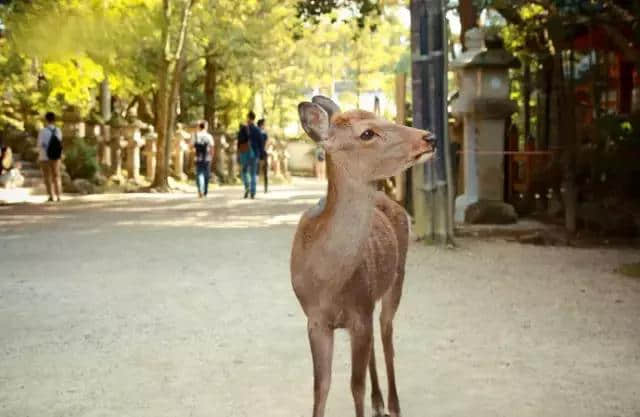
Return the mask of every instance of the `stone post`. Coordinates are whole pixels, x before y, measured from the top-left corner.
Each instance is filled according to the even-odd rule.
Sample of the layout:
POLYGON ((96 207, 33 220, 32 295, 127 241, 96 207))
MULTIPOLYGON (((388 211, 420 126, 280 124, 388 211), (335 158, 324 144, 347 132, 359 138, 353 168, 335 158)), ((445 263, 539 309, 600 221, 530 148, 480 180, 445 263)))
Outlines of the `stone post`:
POLYGON ((184 171, 184 165, 185 153, 189 147, 186 141, 190 138, 190 134, 184 130, 182 124, 178 124, 177 129, 175 133, 173 142, 174 146, 173 153, 173 176, 179 180, 184 181, 188 178, 184 171))
POLYGON ((97 137, 97 153, 98 161, 100 165, 104 170, 104 172, 110 173, 112 168, 112 162, 110 145, 111 131, 111 127, 107 124, 103 124, 101 127, 101 133, 99 137, 97 137))
POLYGON ((87 143, 95 147, 96 151, 96 161, 100 166, 100 161, 101 163, 99 144, 101 139, 102 133, 101 125, 99 122, 89 119, 91 120, 87 120, 86 125, 87 143))
POLYGON ((280 144, 279 140, 275 139, 275 143, 272 152, 272 162, 270 166, 272 166, 273 174, 275 178, 282 178, 281 163, 281 157, 280 144))
POLYGON ((126 145, 126 141, 124 137, 126 125, 125 121, 120 117, 118 113, 114 113, 112 119, 110 120, 111 134, 109 145, 110 145, 111 165, 110 175, 116 179, 122 179, 122 150, 126 145))
POLYGON ((126 145, 126 140, 123 133, 123 128, 115 128, 112 135, 111 142, 112 167, 111 175, 115 177, 120 179, 123 177, 122 172, 122 164, 123 154, 122 150, 126 145))
POLYGON ((127 160, 127 168, 128 178, 137 181, 140 179, 140 148, 144 143, 141 133, 141 129, 144 125, 139 121, 136 120, 130 125, 125 128, 126 136, 127 160))
POLYGON ((287 149, 287 147, 286 142, 281 142, 281 154, 280 158, 281 166, 281 171, 284 178, 288 179, 290 178, 289 167, 289 163, 290 155, 287 149))
POLYGON ((273 173, 274 171, 275 156, 275 152, 273 144, 273 139, 268 141, 266 152, 267 156, 268 169, 273 173))
MULTIPOLYGON (((460 88, 459 98, 452 104, 452 113, 464 122, 463 155, 462 161, 464 172, 464 193, 455 199, 455 218, 457 222, 470 221, 467 208, 474 206, 474 218, 486 218, 485 213, 478 213, 479 207, 488 207, 486 211, 509 213, 509 217, 513 219, 515 212, 512 207, 504 202, 504 161, 505 121, 517 108, 516 104, 509 99, 509 89, 508 68, 519 67, 519 61, 505 50, 498 39, 487 40, 487 47, 484 46, 484 33, 476 28, 465 33, 465 43, 468 49, 450 64, 451 68, 456 70, 460 88)), ((495 220, 499 223, 504 221, 495 220)))
POLYGON ((146 160, 146 176, 149 181, 153 181, 155 177, 156 167, 157 141, 157 134, 154 132, 152 127, 150 127, 150 130, 145 137, 145 153, 144 153, 146 160))

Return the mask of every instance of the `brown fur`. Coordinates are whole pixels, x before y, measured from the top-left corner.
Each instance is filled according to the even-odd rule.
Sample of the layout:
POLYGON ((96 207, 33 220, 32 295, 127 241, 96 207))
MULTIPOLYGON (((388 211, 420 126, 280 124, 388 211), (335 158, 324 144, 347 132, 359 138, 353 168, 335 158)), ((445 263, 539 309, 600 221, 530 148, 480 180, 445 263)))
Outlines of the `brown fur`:
MULTIPOLYGON (((375 189, 374 181, 385 176, 389 176, 415 162, 417 156, 434 153, 427 132, 391 124, 368 112, 353 111, 332 116, 331 127, 309 125, 304 128, 320 137, 327 152, 328 190, 326 200, 302 216, 294 239, 291 260, 292 286, 308 319, 308 330, 314 366, 314 417, 323 417, 330 384, 334 329, 345 328, 350 332, 352 348, 352 375, 351 384, 357 417, 364 417, 364 397, 367 366, 371 376, 374 416, 384 416, 384 403, 378 381, 373 348, 373 313, 376 302, 381 300, 380 322, 389 387, 388 403, 390 415, 396 417, 400 415, 393 360, 392 321, 400 302, 409 234, 408 218, 403 208, 375 189), (359 137, 367 128, 381 133, 375 139, 364 141, 359 137), (331 132, 325 139, 317 132, 331 132)), ((301 114, 302 124, 323 119, 301 114)), ((319 110, 309 105, 307 110, 317 115, 319 110)))
POLYGON ((351 122, 357 120, 374 119, 376 118, 375 114, 367 111, 361 110, 352 110, 344 113, 340 113, 336 115, 331 119, 331 123, 337 127, 345 127, 351 125, 351 122))

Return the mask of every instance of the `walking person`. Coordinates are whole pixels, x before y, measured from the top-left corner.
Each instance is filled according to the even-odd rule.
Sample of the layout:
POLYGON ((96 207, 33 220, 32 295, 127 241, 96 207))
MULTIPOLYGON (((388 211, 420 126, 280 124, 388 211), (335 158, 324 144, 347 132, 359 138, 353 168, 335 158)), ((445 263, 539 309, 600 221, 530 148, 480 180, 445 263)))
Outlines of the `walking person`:
POLYGON ((214 141, 212 135, 207 130, 208 125, 206 121, 201 121, 198 126, 198 130, 194 141, 196 173, 196 182, 198 190, 199 199, 208 196, 208 190, 211 174, 211 163, 213 158, 214 148, 214 141))
POLYGON ((62 132, 55 125, 56 117, 53 112, 48 112, 45 116, 46 126, 40 130, 38 137, 39 156, 39 160, 47 192, 49 196, 49 202, 54 201, 54 194, 57 202, 61 201, 61 195, 62 187, 60 173, 60 168, 62 153, 62 132))
POLYGON ((247 125, 241 127, 238 136, 238 159, 242 169, 242 178, 245 190, 244 198, 255 198, 256 188, 256 178, 259 158, 261 154, 261 150, 262 136, 259 130, 255 124, 255 113, 251 110, 247 117, 247 125))
POLYGON ((267 150, 267 146, 268 136, 265 129, 265 119, 263 118, 258 121, 257 125, 260 131, 262 136, 260 162, 261 163, 264 177, 264 193, 266 194, 268 191, 268 174, 269 170, 267 150))

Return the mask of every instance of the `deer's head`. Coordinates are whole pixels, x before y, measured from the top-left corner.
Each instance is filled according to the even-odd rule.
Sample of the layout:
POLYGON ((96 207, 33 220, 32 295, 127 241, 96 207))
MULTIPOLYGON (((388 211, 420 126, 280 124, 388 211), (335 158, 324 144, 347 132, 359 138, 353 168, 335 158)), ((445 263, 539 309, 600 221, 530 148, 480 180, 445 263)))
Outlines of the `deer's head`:
POLYGON ((395 124, 379 118, 373 113, 357 110, 341 113, 339 107, 327 97, 315 96, 311 102, 301 102, 298 107, 301 124, 308 135, 324 148, 333 166, 340 167, 352 180, 369 182, 390 177, 413 165, 431 159, 435 152, 435 137, 429 132, 395 124))

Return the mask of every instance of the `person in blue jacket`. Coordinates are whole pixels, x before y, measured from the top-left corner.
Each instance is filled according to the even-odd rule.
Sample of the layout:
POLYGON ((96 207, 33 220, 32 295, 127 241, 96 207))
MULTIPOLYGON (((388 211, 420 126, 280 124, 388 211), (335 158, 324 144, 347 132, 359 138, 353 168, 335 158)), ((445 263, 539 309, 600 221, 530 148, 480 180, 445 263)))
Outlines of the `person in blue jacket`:
POLYGON ((242 178, 245 190, 244 198, 255 198, 256 190, 256 179, 259 159, 263 152, 263 137, 261 132, 255 124, 256 117, 254 112, 250 111, 247 117, 247 124, 241 127, 238 136, 238 159, 242 169, 242 178))

